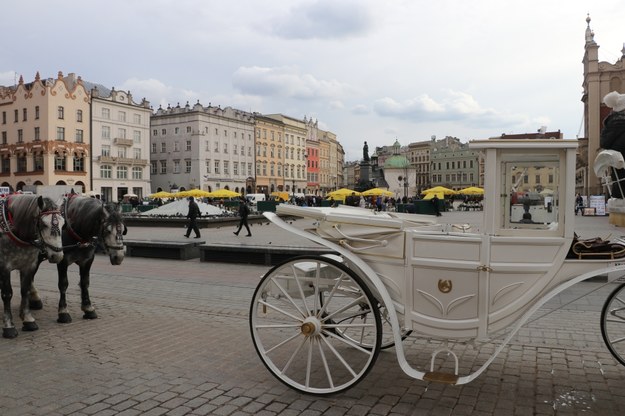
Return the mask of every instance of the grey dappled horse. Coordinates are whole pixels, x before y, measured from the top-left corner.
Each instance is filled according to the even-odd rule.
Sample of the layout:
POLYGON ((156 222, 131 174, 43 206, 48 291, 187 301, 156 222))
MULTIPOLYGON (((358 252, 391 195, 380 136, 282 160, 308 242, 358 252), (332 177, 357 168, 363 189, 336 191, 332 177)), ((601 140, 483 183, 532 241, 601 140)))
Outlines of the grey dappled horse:
MULTIPOLYGON (((60 204, 60 208, 65 220, 65 227, 62 234, 64 258, 57 264, 58 276, 58 286, 60 294, 57 323, 68 323, 73 320, 67 309, 66 294, 68 283, 68 276, 67 272, 69 265, 76 263, 79 267, 81 298, 81 308, 84 313, 83 318, 88 319, 96 319, 97 315, 89 297, 90 271, 98 245, 109 255, 111 265, 120 265, 124 258, 124 250, 123 237, 127 230, 117 206, 112 204, 106 204, 98 199, 74 195, 69 195, 60 204)), ((41 309, 42 305, 41 300, 33 283, 30 292, 30 309, 41 309)))
POLYGON ((61 230, 64 224, 64 220, 57 206, 51 199, 33 195, 10 195, 0 200, 0 289, 4 307, 3 324, 3 338, 14 338, 18 334, 14 324, 11 309, 11 301, 13 293, 11 283, 11 271, 18 270, 20 275, 20 284, 21 300, 19 313, 23 323, 22 331, 33 331, 39 328, 30 312, 29 303, 29 292, 32 280, 41 260, 46 258, 52 263, 59 263, 63 258, 61 235, 61 230))

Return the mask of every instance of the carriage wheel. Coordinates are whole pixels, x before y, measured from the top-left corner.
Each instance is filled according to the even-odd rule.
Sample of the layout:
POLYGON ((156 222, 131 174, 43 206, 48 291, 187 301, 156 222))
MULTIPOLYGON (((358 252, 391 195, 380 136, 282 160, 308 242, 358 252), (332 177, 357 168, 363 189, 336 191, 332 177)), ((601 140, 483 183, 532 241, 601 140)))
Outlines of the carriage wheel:
POLYGON ((261 280, 254 293, 250 311, 250 328, 255 348, 261 359, 270 372, 285 384, 301 392, 323 395, 342 391, 356 384, 370 371, 379 353, 382 333, 382 326, 377 302, 359 276, 339 262, 318 255, 291 259, 271 269, 261 280), (342 336, 345 331, 362 331, 363 344, 342 336), (371 347, 364 349, 363 342, 371 347), (364 304, 367 312, 362 312, 364 304))
POLYGON ((614 289, 605 302, 601 314, 601 331, 604 342, 614 357, 623 365, 625 365, 625 282, 614 289))
MULTIPOLYGON (((386 306, 382 304, 378 303, 377 306, 380 314, 382 326, 382 337, 380 347, 381 350, 387 349, 393 347, 395 344, 394 336, 392 327, 386 306)), ((363 329, 356 327, 348 327, 344 329, 337 329, 340 335, 368 349, 374 348, 363 329)), ((365 322, 374 318, 370 314, 370 310, 367 305, 362 304, 361 308, 364 313, 360 316, 351 318, 351 322, 365 322)), ((402 340, 406 339, 412 331, 408 330, 404 330, 401 335, 402 340)))

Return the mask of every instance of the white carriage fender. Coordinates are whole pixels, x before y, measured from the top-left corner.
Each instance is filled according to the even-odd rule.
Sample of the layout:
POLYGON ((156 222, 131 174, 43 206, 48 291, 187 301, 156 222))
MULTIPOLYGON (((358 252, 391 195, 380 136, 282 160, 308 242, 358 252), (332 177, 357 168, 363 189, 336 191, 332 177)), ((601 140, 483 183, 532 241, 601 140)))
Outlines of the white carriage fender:
POLYGON ((369 265, 353 253, 337 244, 331 242, 311 233, 301 230, 286 223, 276 214, 272 212, 265 212, 262 214, 274 224, 283 229, 333 250, 350 260, 355 265, 365 274, 364 279, 364 283, 368 285, 372 284, 377 292, 382 298, 382 302, 384 303, 389 314, 389 320, 393 330, 393 335, 397 358, 401 368, 408 375, 419 380, 423 380, 426 373, 415 369, 410 366, 405 357, 401 335, 401 329, 395 308, 393 302, 384 285, 375 272, 369 265))

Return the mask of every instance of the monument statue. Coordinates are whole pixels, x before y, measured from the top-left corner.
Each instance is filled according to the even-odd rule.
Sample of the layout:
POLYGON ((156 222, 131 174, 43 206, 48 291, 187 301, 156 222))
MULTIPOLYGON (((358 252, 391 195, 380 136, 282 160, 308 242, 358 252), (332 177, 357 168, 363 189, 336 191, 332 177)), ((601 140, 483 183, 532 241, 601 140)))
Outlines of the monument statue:
POLYGON ((363 151, 363 159, 365 162, 369 162, 370 160, 370 158, 368 152, 368 146, 366 141, 364 142, 363 151))

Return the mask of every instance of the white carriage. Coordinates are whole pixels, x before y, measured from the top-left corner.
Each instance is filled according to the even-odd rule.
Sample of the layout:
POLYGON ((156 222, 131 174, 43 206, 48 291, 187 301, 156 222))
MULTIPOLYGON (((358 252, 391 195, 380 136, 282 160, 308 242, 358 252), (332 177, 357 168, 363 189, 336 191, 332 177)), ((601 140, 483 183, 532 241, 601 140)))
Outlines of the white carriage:
MULTIPOLYGON (((478 229, 460 225, 439 224, 432 216, 372 211, 352 207, 316 208, 278 205, 278 214, 264 213, 275 225, 336 251, 337 255, 297 257, 272 268, 261 280, 253 296, 250 313, 250 326, 255 347, 263 363, 281 381, 299 391, 315 394, 335 393, 351 387, 365 376, 373 365, 381 348, 394 346, 401 369, 416 379, 454 384, 466 384, 481 374, 533 313, 552 297, 576 283, 591 277, 625 269, 625 263, 618 260, 625 248, 617 242, 606 252, 570 253, 574 239, 574 178, 577 142, 567 140, 486 140, 470 142, 470 146, 482 152, 485 189, 483 219, 478 229), (490 341, 501 339, 489 358, 465 375, 459 373, 459 357, 453 347, 463 341, 490 341), (420 369, 408 362, 402 341, 411 332, 417 336, 440 341, 420 369), (540 204, 520 203, 513 197, 530 174, 549 192, 549 198, 542 199, 540 204), (315 219, 316 228, 302 231, 281 220, 279 213, 315 219), (451 356, 452 366, 439 366, 451 356)), ((625 303, 618 298, 623 289, 621 285, 608 299, 602 313, 601 329, 608 348, 624 365, 625 303)))

